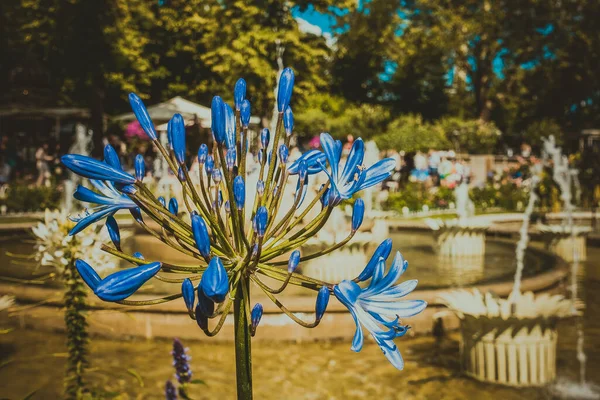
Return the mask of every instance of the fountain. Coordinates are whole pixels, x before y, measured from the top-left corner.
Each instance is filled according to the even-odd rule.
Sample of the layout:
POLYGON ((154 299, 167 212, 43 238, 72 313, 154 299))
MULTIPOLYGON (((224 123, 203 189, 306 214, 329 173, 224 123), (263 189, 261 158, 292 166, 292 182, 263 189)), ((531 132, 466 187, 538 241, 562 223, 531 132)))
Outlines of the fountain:
MULTIPOLYGON (((461 347, 462 367, 466 374, 479 380, 513 386, 538 386, 552 382, 556 376, 556 354, 557 334, 556 325, 559 319, 578 315, 582 304, 573 297, 568 299, 561 295, 550 296, 547 294, 535 295, 531 292, 521 293, 521 283, 524 266, 525 251, 529 241, 529 224, 534 207, 538 199, 536 189, 541 179, 543 168, 548 159, 548 152, 544 152, 542 162, 531 167, 532 174, 529 201, 523 216, 523 221, 520 231, 520 238, 516 250, 517 269, 515 274, 512 292, 507 299, 498 299, 489 293, 483 294, 477 290, 452 292, 440 296, 442 301, 459 317, 461 325, 461 347)), ((565 202, 570 210, 570 186, 564 195, 565 202)), ((581 351, 579 358, 583 366, 586 358, 581 351)))
POLYGON ((425 220, 426 224, 433 230, 437 244, 437 252, 442 256, 449 257, 480 256, 485 253, 485 233, 489 227, 489 223, 477 221, 473 218, 474 212, 474 203, 469 199, 467 179, 463 177, 462 181, 455 190, 456 210, 458 218, 446 221, 439 219, 433 219, 429 218, 425 220))
MULTIPOLYGON (((92 149, 92 139, 93 133, 91 130, 87 130, 83 124, 78 123, 75 128, 75 135, 74 142, 69 149, 69 153, 74 154, 89 155, 92 149)), ((64 181, 64 188, 62 204, 62 210, 66 212, 67 214, 74 211, 72 194, 75 190, 76 186, 81 182, 81 178, 77 175, 69 171, 68 174, 68 179, 64 181)))

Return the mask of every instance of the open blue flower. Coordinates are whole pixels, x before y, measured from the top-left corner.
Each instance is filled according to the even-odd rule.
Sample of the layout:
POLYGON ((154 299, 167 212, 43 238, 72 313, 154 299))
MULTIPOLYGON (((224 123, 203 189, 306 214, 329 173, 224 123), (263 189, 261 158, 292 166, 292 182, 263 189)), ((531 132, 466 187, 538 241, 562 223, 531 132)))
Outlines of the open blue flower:
POLYGON ((287 168, 288 172, 291 176, 299 173, 300 162, 304 161, 306 163, 307 171, 309 175, 315 174, 319 172, 323 169, 323 165, 327 157, 320 151, 312 149, 304 153, 287 168))
POLYGON ((105 182, 93 179, 89 180, 98 192, 93 191, 83 186, 79 185, 73 195, 77 200, 99 205, 91 209, 86 209, 83 215, 71 218, 76 224, 69 233, 71 236, 77 234, 90 225, 104 218, 112 215, 121 209, 135 209, 137 206, 128 196, 118 191, 110 181, 105 182))
POLYGON ((351 198, 353 194, 362 190, 380 183, 391 175, 395 166, 395 161, 391 158, 381 160, 367 169, 362 166, 364 155, 364 143, 360 138, 355 141, 342 170, 340 167, 340 163, 342 152, 342 144, 340 140, 335 140, 327 133, 322 133, 320 137, 321 145, 330 167, 330 172, 323 168, 329 177, 331 184, 329 192, 329 204, 333 206, 337 205, 343 200, 351 198))
POLYGON ((81 176, 91 179, 95 179, 109 181, 121 184, 132 184, 136 182, 135 178, 131 175, 119 168, 116 168, 107 162, 103 162, 90 157, 77 154, 69 154, 61 157, 61 161, 68 169, 81 176))
POLYGON ((426 307, 427 303, 421 300, 401 300, 401 298, 410 293, 417 285, 417 280, 411 280, 396 284, 399 278, 408 267, 408 262, 404 260, 401 254, 397 252, 390 268, 386 275, 385 258, 379 257, 376 267, 372 271, 370 284, 365 288, 361 288, 355 281, 345 280, 334 287, 334 294, 338 300, 348 308, 357 326, 351 349, 357 353, 361 350, 364 342, 363 327, 367 329, 392 365, 402 371, 404 364, 402 357, 394 342, 394 338, 404 336, 409 327, 401 324, 400 319, 416 315, 426 307))

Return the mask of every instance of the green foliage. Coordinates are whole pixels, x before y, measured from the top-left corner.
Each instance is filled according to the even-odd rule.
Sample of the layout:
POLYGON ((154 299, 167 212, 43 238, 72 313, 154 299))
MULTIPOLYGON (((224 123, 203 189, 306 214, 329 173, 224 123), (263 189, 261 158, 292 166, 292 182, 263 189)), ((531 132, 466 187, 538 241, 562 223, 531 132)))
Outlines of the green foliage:
POLYGON ((61 192, 57 190, 56 186, 46 187, 44 186, 40 187, 30 186, 23 183, 16 182, 10 185, 4 202, 7 207, 8 212, 24 212, 39 211, 47 209, 54 209, 58 208, 61 198, 61 192))
POLYGON ((425 184, 418 182, 411 182, 406 185, 398 192, 390 194, 384 206, 389 210, 395 210, 399 212, 405 207, 412 211, 421 211, 425 205, 431 209, 445 209, 449 208, 450 203, 454 201, 454 191, 445 187, 434 187, 428 188, 425 184))
POLYGON ((312 136, 324 132, 330 132, 335 138, 344 139, 348 135, 352 135, 366 139, 379 135, 387 129, 387 125, 391 117, 389 109, 383 106, 366 104, 356 105, 350 103, 341 97, 318 93, 308 98, 295 116, 295 129, 298 134, 306 136, 312 136))
POLYGON ((470 192, 470 196, 474 203, 476 208, 484 210, 491 208, 499 208, 506 211, 515 211, 522 212, 528 201, 529 195, 529 191, 511 182, 505 182, 501 183, 488 183, 482 187, 475 187, 470 192))
POLYGON ((553 135, 558 145, 562 145, 564 141, 563 129, 558 125, 554 119, 544 119, 537 121, 535 121, 528 125, 523 134, 524 141, 534 147, 541 148, 543 144, 542 139, 553 135))
POLYGON ((429 123, 424 122, 421 116, 408 114, 401 116, 393 120, 389 125, 387 131, 383 134, 376 136, 375 140, 380 149, 388 149, 403 150, 407 152, 426 151, 432 148, 437 149, 443 149, 448 148, 452 145, 446 138, 441 130, 429 123))
POLYGON ((486 122, 479 120, 465 120, 455 117, 446 117, 436 122, 436 126, 443 131, 447 140, 455 144, 459 152, 467 152, 470 154, 488 154, 493 153, 501 133, 493 122, 486 122))

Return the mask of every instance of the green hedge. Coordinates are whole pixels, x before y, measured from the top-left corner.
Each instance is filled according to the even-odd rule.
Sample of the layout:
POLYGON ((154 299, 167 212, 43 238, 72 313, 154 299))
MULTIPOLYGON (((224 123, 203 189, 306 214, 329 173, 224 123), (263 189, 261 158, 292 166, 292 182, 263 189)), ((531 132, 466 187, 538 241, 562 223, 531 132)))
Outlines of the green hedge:
POLYGON ((12 183, 7 191, 7 195, 3 202, 6 206, 8 212, 27 212, 44 210, 47 208, 54 209, 59 207, 61 198, 61 193, 55 186, 47 187, 36 187, 21 183, 12 183))

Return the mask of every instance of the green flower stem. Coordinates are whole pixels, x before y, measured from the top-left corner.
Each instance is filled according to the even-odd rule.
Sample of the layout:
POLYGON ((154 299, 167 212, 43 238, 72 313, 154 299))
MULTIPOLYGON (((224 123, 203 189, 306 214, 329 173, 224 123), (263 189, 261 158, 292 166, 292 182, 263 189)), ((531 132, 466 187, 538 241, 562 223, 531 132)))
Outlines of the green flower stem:
POLYGON ((235 302, 230 299, 228 299, 227 303, 221 312, 221 316, 217 324, 213 329, 214 330, 203 330, 206 335, 210 337, 212 337, 218 334, 223 326, 226 319, 231 309, 231 307, 234 303, 235 302))
POLYGON ((177 293, 155 299, 147 300, 126 300, 116 301, 116 303, 124 305, 138 306, 142 306, 153 305, 169 302, 182 297, 183 295, 180 293, 177 293))
MULTIPOLYGON (((288 176, 287 171, 283 176, 281 183, 279 185, 279 196, 274 199, 269 200, 268 204, 267 209, 272 210, 271 213, 272 217, 269 219, 267 227, 267 232, 271 229, 273 225, 278 214, 284 193, 285 187, 285 183, 288 176), (274 207, 273 207, 273 200, 275 200, 274 207)), ((285 165, 283 165, 281 169, 285 169, 285 165)))
MULTIPOLYGON (((329 283, 297 273, 292 273, 292 275, 289 279, 289 283, 296 285, 318 290, 323 286, 332 287, 333 285, 329 283)), ((259 263, 256 271, 274 279, 284 282, 287 278, 288 272, 278 267, 263 263, 259 263)))
MULTIPOLYGON (((283 123, 283 113, 279 112, 277 121, 276 126, 276 130, 275 137, 273 142, 272 153, 271 159, 269 165, 267 178, 265 182, 266 186, 265 192, 265 196, 263 199, 263 206, 266 202, 267 198, 271 196, 274 187, 273 180, 273 176, 275 172, 275 168, 278 159, 277 155, 277 151, 282 131, 283 123)), ((267 156, 266 152, 264 155, 267 156)))
MULTIPOLYGON (((300 262, 309 260, 314 259, 332 252, 340 248, 346 244, 352 239, 356 232, 351 232, 344 240, 328 248, 323 250, 300 258, 300 262)), ((289 261, 281 261, 277 262, 270 263, 273 265, 286 265, 289 261)))
MULTIPOLYGON (((148 263, 151 261, 138 258, 132 256, 117 250, 105 244, 100 247, 104 251, 115 256, 137 265, 143 265, 148 263)), ((189 266, 182 266, 164 263, 162 263, 161 270, 168 271, 175 271, 190 272, 195 273, 202 272, 206 269, 206 265, 201 265, 197 267, 189 266)))
POLYGON ((255 276, 251 276, 252 281, 256 283, 276 306, 296 323, 306 328, 313 328, 317 326, 320 322, 320 320, 316 320, 312 323, 308 323, 299 318, 283 305, 273 294, 268 291, 268 287, 263 283, 255 276))
MULTIPOLYGON (((252 391, 252 375, 251 352, 251 338, 250 325, 246 322, 250 319, 246 314, 246 308, 244 296, 236 296, 233 302, 234 306, 234 324, 236 367, 236 373, 237 395, 238 400, 250 400, 253 398, 252 391)), ((249 282, 247 277, 242 277, 236 285, 243 290, 243 284, 248 291, 249 282)))
POLYGON ((243 127, 243 134, 244 142, 240 142, 240 147, 241 151, 237 154, 241 154, 241 158, 239 166, 239 173, 245 181, 246 179, 245 175, 246 169, 246 155, 245 146, 247 146, 248 127, 243 127))
POLYGON ((298 189, 296 197, 292 206, 286 214, 272 230, 268 230, 265 236, 267 240, 278 233, 280 229, 285 229, 293 216, 297 210, 298 205, 302 196, 299 194, 303 191, 305 183, 306 182, 302 181, 298 189))
POLYGON ((196 275, 186 275, 186 277, 180 278, 170 278, 164 277, 158 274, 154 276, 155 279, 168 283, 181 283, 187 279, 193 280, 192 281, 201 279, 202 274, 196 275))
POLYGON ((87 323, 85 313, 86 307, 86 292, 81 278, 75 266, 75 259, 71 258, 69 262, 65 267, 63 273, 63 279, 65 286, 64 300, 65 308, 65 319, 68 353, 66 372, 64 382, 66 399, 80 399, 86 391, 84 376, 85 370, 89 365, 87 358, 88 350, 88 340, 87 323))

